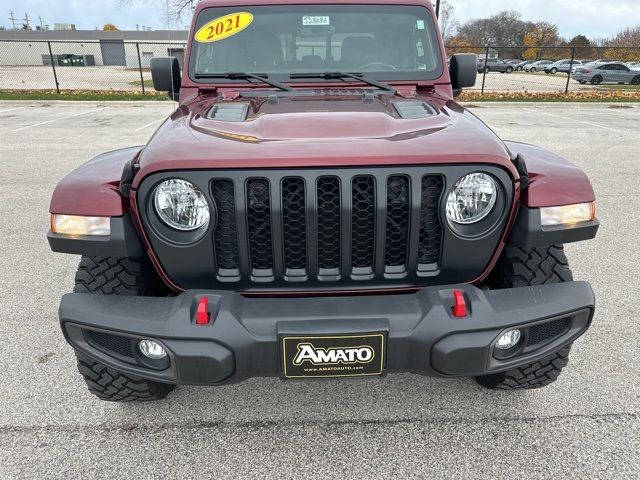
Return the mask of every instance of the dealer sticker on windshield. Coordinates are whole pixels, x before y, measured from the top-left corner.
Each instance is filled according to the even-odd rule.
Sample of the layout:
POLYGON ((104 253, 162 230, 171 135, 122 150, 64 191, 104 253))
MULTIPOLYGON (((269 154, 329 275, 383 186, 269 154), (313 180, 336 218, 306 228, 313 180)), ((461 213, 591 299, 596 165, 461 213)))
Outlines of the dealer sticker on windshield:
POLYGON ((253 14, 246 12, 236 12, 213 20, 204 25, 196 32, 195 37, 196 41, 203 43, 210 43, 225 39, 234 35, 240 32, 249 26, 253 21, 253 14))
POLYGON ((330 25, 330 17, 328 16, 303 16, 302 19, 302 24, 303 26, 314 25, 330 25))

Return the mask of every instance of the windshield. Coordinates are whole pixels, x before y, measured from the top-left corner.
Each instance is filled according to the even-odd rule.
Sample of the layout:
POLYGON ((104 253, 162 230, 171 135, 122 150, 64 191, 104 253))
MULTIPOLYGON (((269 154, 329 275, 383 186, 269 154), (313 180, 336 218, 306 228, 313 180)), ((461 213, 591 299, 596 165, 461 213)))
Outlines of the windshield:
POLYGON ((349 72, 363 73, 368 78, 383 80, 429 80, 439 78, 443 70, 440 50, 430 12, 425 7, 396 5, 273 5, 269 6, 205 8, 198 17, 190 55, 189 76, 197 82, 238 82, 238 79, 211 79, 202 74, 219 74, 238 72, 267 74, 270 79, 291 82, 290 75, 298 73, 349 72))

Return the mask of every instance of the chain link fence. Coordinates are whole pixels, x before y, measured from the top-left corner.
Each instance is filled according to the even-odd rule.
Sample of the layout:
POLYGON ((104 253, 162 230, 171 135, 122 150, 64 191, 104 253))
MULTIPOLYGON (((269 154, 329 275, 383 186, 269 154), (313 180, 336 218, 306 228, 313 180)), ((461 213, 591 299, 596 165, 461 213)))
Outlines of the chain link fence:
POLYGON ((153 91, 150 69, 150 58, 172 56, 177 57, 182 65, 185 47, 184 42, 171 42, 83 41, 40 41, 0 40, 0 89, 25 90, 69 90, 132 91, 144 93, 153 91))
POLYGON ((477 55, 478 79, 473 89, 482 93, 511 92, 527 92, 531 93, 617 90, 640 91, 640 47, 530 47, 526 46, 506 47, 488 46, 446 46, 448 57, 456 53, 472 53, 477 55))
MULTIPOLYGON (((0 40, 0 90, 69 90, 122 91, 148 93, 153 91, 149 65, 152 57, 176 56, 182 65, 185 46, 184 41, 156 42, 112 40, 86 41, 0 40)), ((471 46, 446 46, 448 56, 458 53, 476 53, 479 76, 474 90, 484 93, 507 92, 564 92, 619 89, 640 90, 640 47, 521 47, 471 46), (603 64, 582 67, 586 62, 604 60, 615 63, 615 67, 600 70, 603 64), (582 72, 575 71, 573 76, 568 72, 580 67, 582 72)))

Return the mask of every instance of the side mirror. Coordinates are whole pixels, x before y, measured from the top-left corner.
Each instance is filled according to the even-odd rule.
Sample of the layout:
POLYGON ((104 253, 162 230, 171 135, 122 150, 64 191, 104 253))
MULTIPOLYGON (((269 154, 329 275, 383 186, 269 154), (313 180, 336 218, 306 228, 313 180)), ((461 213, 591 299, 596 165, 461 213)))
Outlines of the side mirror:
POLYGON ((476 83, 477 71, 477 56, 473 54, 454 54, 451 58, 449 70, 454 96, 458 96, 461 92, 463 88, 473 87, 476 83))
POLYGON ((152 58, 150 63, 152 79, 155 90, 168 93, 173 100, 178 100, 181 84, 181 74, 178 59, 174 57, 159 57, 152 58))

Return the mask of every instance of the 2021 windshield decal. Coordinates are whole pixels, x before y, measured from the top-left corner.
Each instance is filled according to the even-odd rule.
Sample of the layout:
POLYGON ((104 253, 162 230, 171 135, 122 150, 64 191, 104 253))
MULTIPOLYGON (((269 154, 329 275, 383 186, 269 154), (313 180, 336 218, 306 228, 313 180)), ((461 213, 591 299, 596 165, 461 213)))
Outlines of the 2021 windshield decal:
POLYGON ((240 32, 249 26, 253 21, 253 14, 246 12, 237 12, 220 17, 209 22, 201 27, 195 34, 195 41, 202 43, 209 43, 219 41, 230 37, 240 32))

